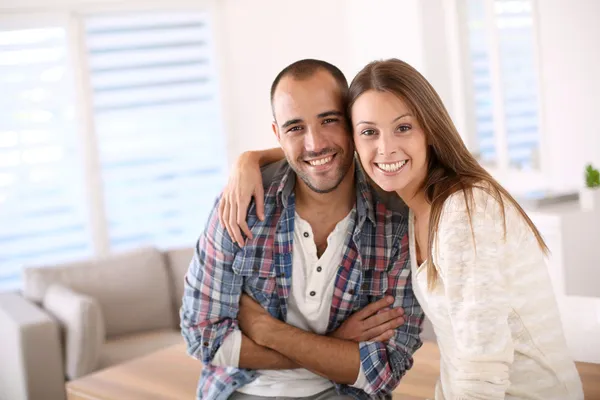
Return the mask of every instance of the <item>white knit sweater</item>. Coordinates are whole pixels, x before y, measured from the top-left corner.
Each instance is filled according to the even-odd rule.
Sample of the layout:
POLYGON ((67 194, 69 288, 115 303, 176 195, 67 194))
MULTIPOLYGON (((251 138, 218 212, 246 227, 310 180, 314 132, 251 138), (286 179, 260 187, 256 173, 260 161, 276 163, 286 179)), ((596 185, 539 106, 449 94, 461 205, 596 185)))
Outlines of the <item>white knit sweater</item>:
POLYGON ((583 399, 581 381, 566 345, 556 301, 548 274, 544 257, 532 232, 515 208, 505 204, 506 220, 506 241, 500 206, 491 196, 481 189, 474 189, 475 203, 471 208, 472 233, 463 192, 452 194, 444 204, 433 255, 438 272, 437 286, 430 292, 427 287, 426 262, 419 266, 416 262, 414 226, 412 212, 410 216, 410 251, 412 255, 412 275, 415 294, 434 327, 441 354, 440 377, 436 389, 436 400, 492 399, 521 399, 560 400, 583 399))

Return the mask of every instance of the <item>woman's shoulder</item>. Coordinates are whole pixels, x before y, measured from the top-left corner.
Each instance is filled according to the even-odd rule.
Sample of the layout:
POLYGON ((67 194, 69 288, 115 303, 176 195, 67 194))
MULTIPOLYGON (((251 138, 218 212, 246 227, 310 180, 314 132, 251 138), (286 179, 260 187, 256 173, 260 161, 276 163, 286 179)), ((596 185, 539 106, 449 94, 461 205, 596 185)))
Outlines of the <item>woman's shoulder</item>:
POLYGON ((471 186, 465 190, 458 190, 447 197, 442 206, 442 215, 446 214, 461 213, 467 213, 472 215, 481 214, 492 216, 498 215, 502 216, 508 202, 501 194, 501 193, 490 184, 485 182, 481 182, 471 186))

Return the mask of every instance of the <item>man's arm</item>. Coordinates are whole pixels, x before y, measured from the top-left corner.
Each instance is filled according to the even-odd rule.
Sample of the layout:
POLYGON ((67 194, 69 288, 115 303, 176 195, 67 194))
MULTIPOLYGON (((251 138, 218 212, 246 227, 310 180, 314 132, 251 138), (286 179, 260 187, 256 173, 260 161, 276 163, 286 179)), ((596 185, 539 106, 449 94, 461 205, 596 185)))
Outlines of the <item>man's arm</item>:
MULTIPOLYGON (((188 353, 206 364, 211 364, 225 339, 236 331, 240 333, 237 317, 243 286, 243 278, 233 272, 232 266, 237 250, 230 237, 220 224, 215 206, 212 211, 205 229, 196 245, 195 253, 185 278, 185 289, 180 313, 182 334, 186 340, 188 353)), ((261 346, 242 336, 239 360, 239 367, 251 369, 279 369, 298 368, 295 364, 285 357, 267 348, 261 346)))
MULTIPOLYGON (((388 272, 388 285, 390 293, 394 298, 393 307, 403 307, 405 324, 396 329, 390 340, 384 343, 380 342, 365 341, 360 343, 361 366, 366 376, 366 382, 362 385, 355 385, 370 395, 391 395, 393 391, 399 384, 402 377, 413 365, 413 353, 421 347, 420 333, 424 314, 413 292, 412 285, 408 248, 400 248, 391 268, 388 272)), ((399 240, 399 243, 408 243, 408 240, 399 240)), ((406 232, 398 236, 403 237, 406 232)))
MULTIPOLYGON (((301 366, 329 379, 339 384, 352 386, 364 390, 367 394, 380 396, 390 395, 397 386, 405 372, 412 367, 412 355, 422 344, 419 337, 423 317, 423 313, 414 295, 409 277, 408 255, 405 249, 406 254, 402 254, 393 264, 388 277, 394 300, 394 307, 404 307, 403 325, 396 323, 388 341, 367 340, 359 343, 334 337, 321 336, 301 330, 274 319, 250 298, 242 296, 241 303, 240 323, 243 331, 260 345, 270 348, 287 357, 301 366), (357 379, 362 369, 361 379, 357 379)), ((385 327, 377 331, 376 336, 389 329, 385 327)), ((379 323, 375 323, 376 329, 380 329, 379 323)))
POLYGON ((240 315, 240 322, 243 332, 260 346, 267 347, 288 358, 300 366, 335 382, 351 384, 356 381, 360 367, 360 359, 358 343, 351 341, 316 334, 304 331, 274 318, 269 314, 257 303, 248 296, 242 296, 241 305, 243 311, 240 315))
POLYGON ((285 354, 301 366, 333 381, 348 384, 365 381, 365 373, 361 370, 359 355, 357 351, 359 341, 364 340, 383 342, 388 340, 393 336, 395 329, 404 323, 404 312, 401 308, 389 309, 394 300, 390 295, 378 301, 370 304, 350 317, 335 331, 326 336, 317 335, 299 329, 275 319, 271 316, 258 304, 247 295, 243 295, 240 302, 239 323, 242 330, 265 347, 269 347, 280 353, 285 354))

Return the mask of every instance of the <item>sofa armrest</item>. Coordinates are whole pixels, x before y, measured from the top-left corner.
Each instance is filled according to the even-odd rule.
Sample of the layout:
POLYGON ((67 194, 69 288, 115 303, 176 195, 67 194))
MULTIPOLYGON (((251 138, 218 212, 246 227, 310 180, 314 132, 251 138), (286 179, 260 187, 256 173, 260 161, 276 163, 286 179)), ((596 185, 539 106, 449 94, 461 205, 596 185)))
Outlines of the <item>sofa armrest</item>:
POLYGON ((68 379, 75 379, 93 372, 97 369, 103 344, 105 339, 105 327, 100 305, 94 298, 76 292, 62 285, 52 284, 46 292, 43 301, 43 307, 47 312, 58 320, 64 333, 65 355, 65 371, 68 379))
POLYGON ((2 357, 0 364, 0 399, 23 400, 64 400, 66 397, 59 326, 53 319, 38 307, 25 299, 17 293, 0 293, 0 353, 2 357))

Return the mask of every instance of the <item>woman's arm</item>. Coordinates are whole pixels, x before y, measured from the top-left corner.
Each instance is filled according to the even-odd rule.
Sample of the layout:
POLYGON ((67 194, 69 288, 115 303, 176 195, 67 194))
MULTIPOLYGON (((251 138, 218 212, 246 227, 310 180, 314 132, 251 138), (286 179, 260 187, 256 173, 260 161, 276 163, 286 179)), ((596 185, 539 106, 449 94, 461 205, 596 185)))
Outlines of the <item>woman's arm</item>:
POLYGON ((474 189, 474 204, 470 205, 472 230, 462 192, 456 193, 448 199, 441 217, 438 231, 436 264, 444 284, 444 293, 447 303, 451 326, 454 332, 454 359, 448 372, 452 382, 453 398, 469 400, 482 399, 504 399, 509 383, 509 371, 514 355, 514 347, 508 322, 511 294, 507 278, 510 266, 506 265, 506 248, 502 215, 499 204, 489 195, 478 189, 474 189))
POLYGON ((257 215, 260 220, 264 220, 264 194, 262 178, 260 167, 276 162, 284 158, 284 154, 280 147, 256 151, 248 151, 241 154, 233 165, 228 182, 222 194, 219 204, 218 213, 220 221, 232 238, 234 242, 241 246, 244 242, 242 232, 249 238, 253 238, 246 222, 248 209, 251 199, 255 197, 257 215))
POLYGON ((265 150, 249 151, 250 155, 258 160, 258 163, 260 167, 282 160, 285 156, 282 149, 279 147, 275 148, 271 148, 265 150))

